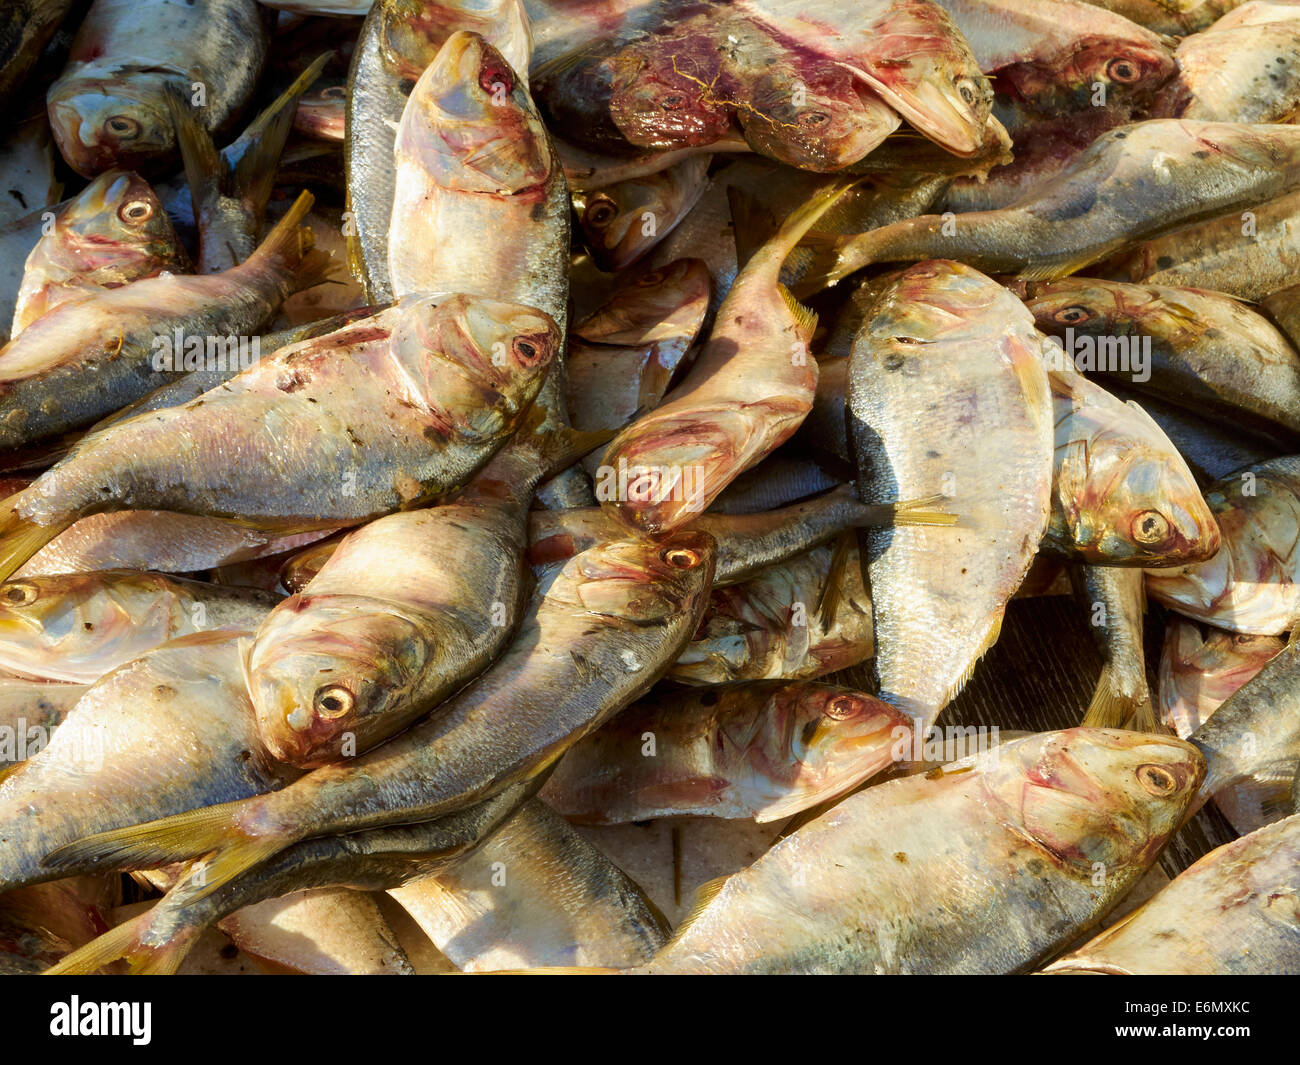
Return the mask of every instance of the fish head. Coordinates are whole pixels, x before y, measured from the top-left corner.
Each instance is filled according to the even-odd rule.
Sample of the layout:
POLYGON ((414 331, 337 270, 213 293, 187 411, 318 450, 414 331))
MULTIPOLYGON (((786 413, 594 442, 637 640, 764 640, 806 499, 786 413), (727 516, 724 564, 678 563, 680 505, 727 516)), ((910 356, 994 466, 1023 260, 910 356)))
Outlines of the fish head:
POLYGON ((1172 51, 1157 35, 1144 33, 1129 39, 1101 36, 1073 41, 1069 55, 1054 56, 1047 60, 1010 64, 997 71, 993 84, 999 97, 1039 114, 1052 116, 1080 111, 1090 107, 1103 107, 1120 113, 1123 118, 1134 108, 1148 101, 1177 73, 1178 67, 1172 51))
POLYGON ((185 266, 184 251, 164 207, 149 183, 133 172, 111 169, 100 174, 60 213, 55 228, 61 249, 82 271, 89 272, 129 259, 149 259, 161 266, 185 266))
POLYGON ((77 173, 89 178, 109 168, 140 170, 155 168, 168 160, 175 151, 175 132, 160 84, 161 78, 156 75, 115 76, 109 72, 105 77, 74 76, 56 81, 47 95, 47 108, 53 136, 65 160, 77 173))
POLYGON ((260 736, 267 749, 277 760, 303 768, 314 768, 366 750, 389 736, 398 727, 393 712, 406 706, 417 679, 427 669, 436 668, 437 652, 442 643, 427 621, 410 618, 387 602, 362 596, 305 594, 297 594, 277 605, 245 648, 244 667, 260 736))
POLYGON ((390 351, 405 370, 422 402, 437 401, 436 422, 453 422, 460 433, 473 439, 496 436, 528 408, 561 347, 561 332, 552 318, 543 312, 523 305, 464 295, 432 295, 401 301, 399 316, 390 339, 390 351))
POLYGON ((688 344, 696 335, 706 313, 712 288, 712 278, 705 263, 699 259, 685 258, 672 261, 654 270, 641 273, 630 282, 616 290, 602 306, 573 329, 574 335, 593 343, 613 345, 637 345, 651 342, 682 341, 688 344))
POLYGON ((760 741, 746 743, 744 755, 752 768, 752 778, 768 786, 760 818, 765 821, 792 815, 813 805, 839 797, 892 763, 899 741, 910 741, 911 720, 900 710, 868 694, 816 681, 781 685, 771 692, 759 714, 766 727, 760 741))
POLYGON ((716 544, 709 534, 694 530, 683 530, 661 538, 630 538, 610 541, 585 550, 567 561, 547 594, 548 600, 567 603, 577 608, 580 616, 595 614, 637 626, 658 624, 692 610, 709 595, 716 556, 716 544))
POLYGON ((638 147, 666 150, 709 145, 734 133, 733 109, 725 94, 718 89, 719 72, 716 51, 705 37, 664 39, 653 37, 628 45, 610 60, 609 116, 625 140, 638 147))
POLYGON ((1197 622, 1171 614, 1162 651, 1159 688, 1166 721, 1183 739, 1194 732, 1215 709, 1259 672, 1287 644, 1284 638, 1231 632, 1211 626, 1206 633, 1197 622))
POLYGON ((557 166, 544 125, 524 84, 497 50, 476 33, 455 32, 445 41, 433 62, 421 74, 406 105, 394 148, 401 159, 414 161, 436 187, 467 192, 507 196, 540 193, 557 166))
POLYGON ((103 571, 91 573, 53 575, 15 579, 0 584, 0 668, 44 678, 93 680, 117 663, 135 645, 140 653, 172 636, 182 625, 182 605, 170 582, 155 575, 122 571, 103 571))
POLYGON ((583 195, 575 195, 575 206, 586 245, 596 265, 605 272, 618 272, 637 262, 662 239, 658 228, 674 216, 672 180, 663 172, 643 178, 633 179, 583 195), (657 224, 649 228, 644 224, 647 217, 655 219, 657 224))
POLYGON ((898 127, 902 119, 881 98, 846 69, 833 67, 817 78, 792 68, 780 66, 754 79, 736 112, 746 141, 757 152, 805 171, 834 172, 862 159, 898 127))
POLYGON ((1118 730, 1079 728, 1039 734, 1000 745, 980 759, 993 767, 983 776, 984 793, 1010 830, 1029 839, 1059 863, 1074 868, 1078 876, 1092 876, 1100 867, 1106 876, 1145 869, 1181 823, 1206 774, 1205 758, 1193 745, 1173 737, 1118 730))

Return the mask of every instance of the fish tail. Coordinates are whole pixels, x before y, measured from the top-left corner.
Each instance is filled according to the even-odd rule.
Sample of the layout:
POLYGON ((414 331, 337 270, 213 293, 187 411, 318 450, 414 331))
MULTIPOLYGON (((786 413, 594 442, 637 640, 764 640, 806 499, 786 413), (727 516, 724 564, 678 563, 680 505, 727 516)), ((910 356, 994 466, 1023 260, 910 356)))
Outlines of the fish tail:
POLYGON ((259 266, 285 276, 289 292, 299 291, 325 281, 334 266, 333 258, 325 252, 313 250, 314 240, 311 230, 300 224, 315 203, 311 192, 303 191, 288 211, 267 235, 247 261, 246 266, 259 266))
MULTIPOLYGON (((839 199, 847 191, 862 180, 861 175, 837 176, 825 182, 803 203, 789 214, 774 235, 754 252, 742 270, 742 274, 752 271, 778 274, 786 258, 807 234, 811 228, 839 199)), ((817 285, 810 292, 816 292, 823 286, 817 285)))
POLYGON ((945 497, 939 494, 884 505, 866 506, 852 522, 856 527, 890 525, 955 526, 959 521, 961 516, 941 511, 923 509, 941 503, 945 497))
POLYGON ((67 955, 46 971, 43 975, 92 975, 117 961, 126 960, 130 974, 147 975, 170 975, 176 972, 198 938, 196 933, 169 936, 165 942, 155 946, 142 943, 142 933, 149 927, 153 913, 151 909, 113 928, 67 955))
POLYGON ((47 856, 41 864, 53 869, 94 867, 124 869, 154 868, 182 860, 208 857, 202 871, 191 873, 188 879, 194 887, 191 900, 201 899, 284 847, 287 842, 277 835, 250 836, 240 831, 234 821, 234 809, 239 803, 227 803, 191 811, 154 821, 91 835, 59 848, 47 856))
POLYGON ((1135 695, 1128 693, 1120 682, 1111 666, 1107 665, 1103 669, 1093 696, 1081 723, 1083 727, 1116 729, 1121 728, 1144 732, 1160 732, 1155 719, 1155 713, 1149 695, 1135 695))
POLYGON ((16 504, 18 494, 0 503, 0 576, 0 580, 6 580, 17 570, 58 535, 72 524, 75 518, 62 519, 47 525, 38 524, 18 514, 16 504))
POLYGON ((202 206, 221 192, 227 168, 214 143, 210 133, 200 121, 194 108, 190 106, 184 93, 175 83, 167 82, 164 86, 164 93, 180 152, 196 220, 200 217, 202 206))

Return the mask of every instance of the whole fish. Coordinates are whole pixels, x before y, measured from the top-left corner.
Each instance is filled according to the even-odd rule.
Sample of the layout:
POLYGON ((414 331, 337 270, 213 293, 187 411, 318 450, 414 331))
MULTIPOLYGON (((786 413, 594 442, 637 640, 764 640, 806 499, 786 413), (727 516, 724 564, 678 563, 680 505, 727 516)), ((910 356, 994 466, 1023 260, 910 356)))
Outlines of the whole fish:
POLYGON ((244 908, 296 891, 314 887, 345 885, 360 890, 384 890, 437 871, 470 851, 517 809, 526 790, 518 785, 493 798, 439 820, 351 834, 323 837, 297 844, 212 893, 196 897, 206 878, 203 864, 192 866, 154 907, 115 928, 65 958, 48 971, 55 974, 92 973, 119 959, 125 959, 132 974, 168 974, 176 972, 206 927, 238 917, 244 908))
POLYGON ((1290 631, 1300 619, 1300 491, 1300 459, 1287 457, 1263 462, 1223 478, 1205 490, 1205 497, 1221 531, 1222 547, 1213 558, 1189 566, 1146 571, 1147 596, 1190 618, 1235 632, 1256 635, 1276 635, 1290 631))
POLYGON ((871 263, 953 257, 988 272, 1015 273, 1029 280, 1058 278, 1073 273, 1134 241, 1196 220, 1247 207, 1290 190, 1300 183, 1300 129, 1290 126, 1200 122, 1164 119, 1130 124, 1104 133, 1057 175, 1004 209, 952 216, 924 215, 855 236, 833 238, 820 247, 820 264, 794 291, 807 295, 871 263))
POLYGON ((394 292, 388 276, 388 244, 396 177, 393 145, 411 86, 434 59, 443 44, 456 30, 474 30, 497 47, 513 72, 528 72, 531 44, 528 23, 521 0, 486 0, 482 2, 418 3, 407 0, 381 0, 372 7, 362 27, 348 74, 344 150, 346 169, 350 251, 355 274, 362 280, 368 303, 391 301, 394 292))
POLYGON ((1285 640, 1272 636, 1254 636, 1208 627, 1208 632, 1195 622, 1172 615, 1168 621, 1159 668, 1159 709, 1161 720, 1183 739, 1189 737, 1234 693, 1253 678, 1285 645, 1285 640))
POLYGON ((88 689, 88 685, 28 680, 21 677, 0 676, 0 773, 36 754, 48 744, 50 738, 88 689))
POLYGON ((536 591, 512 645, 487 672, 429 718, 371 753, 311 772, 296 789, 285 789, 251 803, 199 810, 164 824, 142 824, 121 834, 92 837, 45 859, 52 868, 79 867, 87 862, 156 867, 180 857, 217 852, 209 864, 206 893, 296 842, 318 836, 432 819, 469 805, 544 771, 572 744, 647 691, 675 658, 700 622, 713 570, 713 544, 705 533, 680 532, 658 541, 631 539, 605 544, 573 558, 546 588, 536 591))
POLYGON ((1204 762, 1190 744, 1168 737, 1076 728, 1030 736, 935 772, 892 781, 857 792, 774 846, 755 863, 699 896, 698 907, 641 973, 867 973, 871 974, 1008 973, 1031 969, 1099 921, 1147 870, 1179 824, 1204 774, 1204 762), (1096 883, 1097 862, 1105 873, 1096 883))
POLYGON ((0 585, 0 669, 38 679, 87 684, 169 640, 197 632, 226 628, 251 629, 261 622, 276 602, 276 596, 153 573, 105 570, 100 572, 14 579, 0 585))
POLYGON ((910 743, 910 721, 896 709, 868 695, 830 684, 807 682, 760 682, 729 686, 718 691, 686 692, 654 697, 634 705, 569 749, 539 794, 558 813, 577 823, 614 824, 685 815, 777 820, 841 796, 894 763, 896 753, 910 743))
POLYGON ((650 535, 680 527, 707 508, 737 475, 754 465, 791 436, 812 406, 818 368, 808 349, 817 317, 792 299, 777 279, 786 255, 848 185, 833 181, 786 218, 780 230, 745 264, 720 307, 711 337, 680 384, 653 410, 622 431, 607 448, 597 479, 597 497, 624 526, 650 535))
POLYGON ((850 536, 847 548, 822 545, 787 561, 770 565, 742 582, 713 590, 699 629, 668 672, 669 678, 683 683, 713 685, 752 680, 815 678, 857 665, 873 655, 872 605, 864 586, 858 552, 850 536))
POLYGON ((63 157, 73 169, 87 178, 111 167, 144 171, 162 169, 176 158, 176 139, 165 94, 169 84, 182 92, 209 131, 221 134, 240 116, 254 93, 267 55, 271 20, 254 0, 95 0, 78 31, 62 75, 49 89, 46 102, 51 126, 63 157))
POLYGON ((1215 217, 1135 245, 1097 267, 1098 272, 1115 280, 1164 286, 1178 286, 1208 289, 1244 300, 1257 300, 1293 283, 1300 260, 1300 229, 1295 220, 1300 211, 1300 192, 1293 192, 1255 204, 1215 217))
POLYGON ((0 102, 6 102, 20 87, 63 21, 75 6, 75 0, 12 0, 0 14, 0 102))
POLYGON ((590 192, 574 193, 574 205, 586 244, 597 266, 606 271, 620 271, 636 263, 668 235, 697 202, 705 189, 711 156, 707 154, 691 155, 673 166, 646 176, 633 178, 590 192))
POLYGON ((1070 567, 1070 577, 1076 599, 1088 616, 1094 638, 1103 661, 1103 668, 1092 700, 1082 720, 1084 727, 1129 728, 1139 732, 1156 732, 1157 725, 1146 674, 1143 629, 1146 603, 1141 570, 1129 567, 1084 565, 1070 567))
POLYGON ((849 370, 849 434, 860 472, 857 487, 863 502, 880 505, 941 493, 945 509, 959 516, 955 528, 904 527, 863 532, 863 565, 868 569, 881 696, 929 724, 962 684, 983 652, 996 640, 1005 606, 1023 579, 1049 521, 1053 459, 1052 400, 1032 318, 1008 291, 964 264, 938 261, 912 266, 887 287, 855 339, 849 370))
POLYGON ((547 966, 632 966, 647 960, 669 939, 668 922, 636 883, 541 801, 528 801, 473 853, 456 861, 446 870, 389 891, 453 964, 468 972, 547 966))
POLYGON ((90 424, 165 382, 178 346, 194 342, 225 355, 240 337, 252 336, 289 293, 319 283, 327 260, 311 251, 310 234, 298 226, 312 199, 306 192, 247 261, 220 274, 205 276, 172 275, 147 278, 68 302, 36 320, 0 350, 0 447, 12 449, 37 443, 90 424), (96 381, 94 389, 76 386, 90 376, 96 381))
POLYGON ((1300 700, 1296 698, 1297 645, 1287 644, 1259 672, 1219 706, 1188 738, 1205 756, 1209 768, 1202 792, 1204 798, 1212 798, 1238 832, 1245 833, 1290 815, 1295 798, 1292 791, 1300 759, 1300 700))
POLYGON ((284 784, 298 773, 276 762, 259 745, 240 663, 238 641, 248 633, 226 631, 199 633, 167 643, 97 681, 54 733, 50 743, 0 782, 0 889, 63 877, 41 861, 52 848, 95 831, 152 816, 178 812, 209 802, 247 797, 284 784))
POLYGON ((1049 974, 1160 975, 1261 975, 1300 974, 1300 924, 1294 901, 1300 889, 1300 816, 1293 816, 1237 840, 1206 855, 1135 912, 1043 970, 1049 974))
POLYGON ((1074 371, 1048 371, 1055 423, 1055 450, 1051 513, 1044 545, 1063 556, 1108 566, 1175 566, 1211 558, 1220 547, 1219 529, 1187 465, 1167 437, 1138 405, 1125 403, 1074 371))
POLYGON ((247 655, 248 682, 264 744, 281 760, 307 769, 367 751, 441 703, 487 667, 508 644, 527 595, 521 561, 526 547, 527 515, 535 486, 546 470, 545 458, 520 444, 510 444, 496 456, 454 503, 380 518, 345 537, 306 586, 271 612, 261 623, 247 655))
POLYGON ((349 525, 438 496, 467 482, 500 448, 520 422, 560 344, 555 322, 540 312, 513 304, 457 296, 415 299, 325 337, 284 348, 190 404, 140 415, 91 434, 64 460, 12 498, 0 547, 0 577, 6 576, 77 518, 106 509, 165 510, 230 518, 280 535, 349 525), (240 462, 213 464, 211 454, 241 455, 240 462), (182 432, 194 449, 178 452, 173 443, 182 432), (310 471, 311 490, 304 493, 299 471, 310 471), (105 477, 117 488, 105 498, 105 477))
POLYGON ((1150 111, 1154 115, 1210 121, 1261 123, 1291 121, 1300 109, 1300 75, 1296 72, 1300 51, 1300 9, 1291 8, 1292 21, 1238 24, 1222 27, 1217 23, 1206 30, 1183 39, 1176 49, 1178 77, 1163 90, 1150 111))
POLYGON ((1033 282, 1025 286, 1026 303, 1041 330, 1058 338, 1078 368, 1143 393, 1149 392, 1172 403, 1221 419, 1283 445, 1295 442, 1300 431, 1300 354, 1270 321, 1238 301, 1214 292, 1069 277, 1055 282, 1033 282))
POLYGON ((162 273, 188 273, 189 260, 159 199, 147 182, 132 173, 111 169, 99 175, 57 213, 51 231, 44 235, 28 255, 14 310, 11 336, 15 336, 37 319, 70 300, 162 273))

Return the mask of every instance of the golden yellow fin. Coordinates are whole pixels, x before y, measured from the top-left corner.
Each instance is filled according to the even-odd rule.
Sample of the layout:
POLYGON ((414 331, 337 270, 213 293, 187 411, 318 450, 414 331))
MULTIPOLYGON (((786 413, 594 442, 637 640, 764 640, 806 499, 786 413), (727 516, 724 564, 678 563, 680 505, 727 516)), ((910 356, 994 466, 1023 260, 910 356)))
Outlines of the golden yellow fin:
POLYGON ((1066 258, 1030 264, 1016 272, 1016 278, 1025 281, 1053 281, 1067 277, 1105 257, 1113 248, 1108 246, 1100 250, 1095 249, 1066 258))
POLYGON ((955 683, 947 693, 944 702, 944 706, 958 695, 968 682, 979 662, 988 651, 998 640, 1005 615, 1005 608, 994 617, 989 630, 978 647, 969 664, 955 683))
POLYGON ((1104 666, 1092 699, 1081 723, 1084 727, 1116 729, 1131 728, 1137 731, 1157 731, 1154 712, 1150 699, 1138 700, 1125 694, 1114 680, 1110 666, 1104 666), (1141 721, 1145 727, 1125 724, 1130 720, 1141 721))
POLYGON ((818 320, 817 313, 797 300, 786 286, 778 285, 778 291, 795 321, 798 332, 811 339, 815 332, 818 320))
POLYGON ((717 896, 730 878, 729 875, 716 878, 700 885, 696 890, 691 909, 681 921, 671 937, 661 950, 666 950, 677 942, 688 928, 703 912, 717 896))
POLYGON ((243 805, 237 801, 203 808, 146 823, 95 834, 59 848, 45 858, 41 864, 50 869, 77 868, 89 862, 99 868, 132 869, 157 867, 186 859, 195 859, 211 855, 205 863, 205 876, 202 885, 192 873, 188 880, 196 886, 191 897, 195 900, 203 898, 222 885, 282 849, 289 842, 278 836, 245 836, 234 825, 234 812, 243 805))
POLYGON ((0 580, 6 580, 39 551, 75 521, 75 517, 64 519, 48 525, 40 525, 21 517, 16 511, 16 501, 21 492, 0 503, 0 551, 0 580))
POLYGON ((138 948, 138 933, 147 927, 151 909, 113 928, 65 956, 61 960, 45 971, 42 975, 88 975, 97 973, 114 962, 124 959, 132 959, 138 948))
POLYGON ((828 631, 832 625, 840 604, 847 565, 853 554, 853 549, 856 545, 856 536, 850 531, 846 531, 835 538, 832 555, 827 574, 818 605, 818 617, 823 632, 828 631))

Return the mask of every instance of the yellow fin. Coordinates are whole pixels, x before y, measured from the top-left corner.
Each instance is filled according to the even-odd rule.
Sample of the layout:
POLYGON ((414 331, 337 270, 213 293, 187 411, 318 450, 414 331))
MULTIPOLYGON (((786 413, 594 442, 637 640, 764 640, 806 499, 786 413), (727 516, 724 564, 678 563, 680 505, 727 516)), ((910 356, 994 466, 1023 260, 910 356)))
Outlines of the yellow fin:
POLYGON ((797 329, 811 339, 816 329, 818 318, 817 313, 797 300, 787 287, 779 284, 777 288, 788 309, 795 320, 797 329))
POLYGON ((87 975, 94 974, 116 961, 131 958, 138 946, 137 939, 138 933, 147 926, 151 911, 146 911, 104 933, 65 956, 61 960, 45 971, 42 975, 87 975))
POLYGON ((857 538, 850 532, 845 532, 836 537, 825 584, 822 591, 818 606, 818 616, 822 631, 829 631, 839 608, 845 573, 857 538))
POLYGON ((16 513, 15 505, 16 495, 0 503, 0 560, 0 580, 6 580, 39 551, 74 522, 75 518, 62 519, 49 525, 41 525, 23 518, 16 513))
POLYGON ((958 695, 969 681, 978 663, 999 638, 1004 618, 1004 612, 999 612, 993 621, 988 632, 977 649, 969 664, 947 694, 943 705, 945 705, 958 695))
POLYGON ((1067 277, 1096 262, 1114 249, 1109 246, 1103 249, 1085 252, 1072 257, 1030 264, 1015 273, 1017 279, 1027 281, 1053 281, 1067 277))
POLYGON ((1084 727, 1117 729, 1133 727, 1136 731, 1156 731, 1154 712, 1149 698, 1143 703, 1123 694, 1113 679, 1110 667, 1104 666, 1094 694, 1081 723, 1084 727), (1146 727, 1125 725, 1130 719, 1141 720, 1146 727))
POLYGON ((672 936, 660 951, 666 950, 677 942, 688 928, 702 913, 718 895, 731 876, 727 875, 713 879, 702 884, 696 890, 691 909, 679 924, 672 936))

